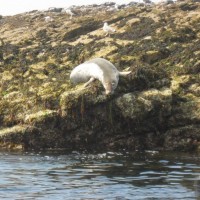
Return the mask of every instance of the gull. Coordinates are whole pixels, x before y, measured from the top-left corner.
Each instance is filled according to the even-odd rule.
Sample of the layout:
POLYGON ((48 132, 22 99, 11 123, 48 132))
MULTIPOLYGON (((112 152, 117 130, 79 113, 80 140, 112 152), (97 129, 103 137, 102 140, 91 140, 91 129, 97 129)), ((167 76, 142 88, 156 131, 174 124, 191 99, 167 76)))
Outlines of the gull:
POLYGON ((114 6, 117 11, 119 10, 119 5, 118 4, 114 4, 116 5, 114 6))
POLYGON ((44 16, 45 22, 49 22, 53 21, 53 18, 49 16, 46 16, 45 18, 44 16))
POLYGON ((65 12, 70 15, 70 19, 72 19, 72 17, 76 14, 73 13, 71 9, 67 8, 68 9, 64 9, 64 13, 65 12))
POLYGON ((110 37, 110 33, 112 33, 116 32, 116 30, 110 26, 109 26, 107 22, 104 22, 103 29, 104 32, 106 32, 106 35, 105 36, 109 35, 110 37))

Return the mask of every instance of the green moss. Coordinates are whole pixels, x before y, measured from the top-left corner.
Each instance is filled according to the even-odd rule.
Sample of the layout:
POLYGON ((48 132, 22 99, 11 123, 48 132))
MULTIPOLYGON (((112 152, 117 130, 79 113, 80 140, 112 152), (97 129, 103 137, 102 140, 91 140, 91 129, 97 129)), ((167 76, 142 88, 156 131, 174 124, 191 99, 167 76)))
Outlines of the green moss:
POLYGON ((49 117, 51 117, 57 114, 57 112, 56 111, 45 109, 47 110, 41 110, 36 113, 33 113, 25 116, 25 120, 24 118, 25 123, 29 123, 28 124, 32 122, 38 122, 38 121, 40 122, 48 118, 49 117))

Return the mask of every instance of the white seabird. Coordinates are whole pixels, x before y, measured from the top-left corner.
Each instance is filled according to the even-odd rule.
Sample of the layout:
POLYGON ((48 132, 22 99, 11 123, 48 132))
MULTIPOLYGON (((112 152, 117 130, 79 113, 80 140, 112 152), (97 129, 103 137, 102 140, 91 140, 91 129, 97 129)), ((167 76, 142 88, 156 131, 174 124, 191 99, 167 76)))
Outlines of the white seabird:
POLYGON ((49 22, 53 21, 53 18, 49 16, 45 16, 45 18, 44 16, 45 22, 49 22))
POLYGON ((114 7, 118 12, 119 9, 119 5, 117 4, 115 4, 114 7))
POLYGON ((109 35, 110 37, 110 33, 112 33, 116 32, 116 30, 110 26, 109 26, 107 22, 105 22, 103 26, 103 29, 105 33, 106 31, 106 36, 109 35))
POLYGON ((67 8, 63 10, 64 12, 70 15, 70 19, 72 19, 72 17, 76 14, 74 13, 73 13, 71 9, 67 8))

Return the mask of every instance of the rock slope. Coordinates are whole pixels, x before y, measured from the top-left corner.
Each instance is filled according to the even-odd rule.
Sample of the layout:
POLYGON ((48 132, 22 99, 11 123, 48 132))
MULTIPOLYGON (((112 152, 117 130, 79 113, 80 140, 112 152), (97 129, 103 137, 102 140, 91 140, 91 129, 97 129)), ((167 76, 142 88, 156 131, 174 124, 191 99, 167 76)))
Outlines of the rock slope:
POLYGON ((162 150, 181 150, 188 151, 200 149, 200 52, 200 3, 196 1, 180 1, 170 4, 152 4, 148 5, 132 3, 122 6, 118 9, 114 9, 114 3, 108 3, 101 5, 80 6, 71 8, 74 13, 72 17, 61 9, 50 9, 46 11, 34 11, 13 16, 0 17, 0 144, 0 148, 33 150, 51 149, 88 150, 92 151, 119 150, 141 150, 145 149, 162 150), (70 84, 69 75, 73 67, 87 60, 96 57, 102 57, 108 59, 121 71, 129 67, 132 72, 128 79, 121 78, 115 93, 110 96, 102 95, 103 87, 98 81, 85 90, 81 84, 76 87, 70 84), (109 36, 102 29, 104 20, 117 31, 109 36))

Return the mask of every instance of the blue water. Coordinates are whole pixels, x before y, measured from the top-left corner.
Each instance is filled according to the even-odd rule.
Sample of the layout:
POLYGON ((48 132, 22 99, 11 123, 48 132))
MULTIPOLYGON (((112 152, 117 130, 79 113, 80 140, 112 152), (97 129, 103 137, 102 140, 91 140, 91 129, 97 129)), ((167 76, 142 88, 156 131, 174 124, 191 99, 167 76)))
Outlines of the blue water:
POLYGON ((196 182, 200 176, 200 156, 198 155, 179 153, 164 153, 154 152, 136 153, 132 154, 128 153, 121 154, 112 152, 97 154, 91 154, 74 152, 70 153, 50 153, 0 152, 0 199, 23 200, 30 200, 34 199, 41 200, 62 200, 66 199, 79 200, 100 200, 105 199, 112 200, 141 200, 146 199, 150 200, 159 199, 173 200, 178 199, 198 199, 196 182))

